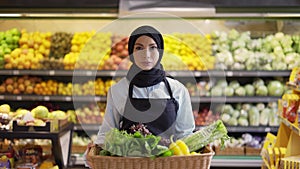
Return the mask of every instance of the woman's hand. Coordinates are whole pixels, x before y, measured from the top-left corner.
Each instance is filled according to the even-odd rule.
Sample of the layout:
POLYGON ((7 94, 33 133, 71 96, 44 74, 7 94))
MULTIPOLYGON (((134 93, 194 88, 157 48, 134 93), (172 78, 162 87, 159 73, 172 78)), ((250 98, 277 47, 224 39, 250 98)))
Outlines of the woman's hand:
POLYGON ((88 160, 87 161, 87 157, 89 153, 91 148, 95 146, 96 145, 92 142, 90 142, 89 144, 88 142, 87 148, 84 154, 84 159, 86 168, 87 167, 91 167, 92 166, 88 160))

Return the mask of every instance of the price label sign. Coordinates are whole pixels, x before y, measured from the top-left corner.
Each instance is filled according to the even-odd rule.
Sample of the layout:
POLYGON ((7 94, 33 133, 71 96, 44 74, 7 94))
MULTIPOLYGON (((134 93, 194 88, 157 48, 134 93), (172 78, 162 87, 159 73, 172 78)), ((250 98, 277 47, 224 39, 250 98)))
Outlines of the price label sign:
POLYGON ((87 71, 86 74, 88 76, 92 76, 93 75, 92 71, 87 71))
POLYGON ((54 76, 55 75, 55 71, 54 70, 50 70, 49 73, 50 76, 54 76))
POLYGON ((13 70, 12 74, 15 75, 19 75, 20 74, 19 70, 13 70))
POLYGON ((71 101, 73 99, 70 97, 65 97, 65 101, 71 101))

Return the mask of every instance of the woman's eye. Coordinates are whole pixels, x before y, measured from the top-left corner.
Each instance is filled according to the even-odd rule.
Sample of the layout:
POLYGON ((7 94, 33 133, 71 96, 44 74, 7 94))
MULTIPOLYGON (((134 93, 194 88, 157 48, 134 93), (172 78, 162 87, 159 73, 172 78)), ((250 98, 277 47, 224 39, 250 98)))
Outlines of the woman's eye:
POLYGON ((139 50, 143 50, 143 48, 139 46, 138 46, 134 49, 139 50))
POLYGON ((157 46, 151 46, 150 49, 157 49, 157 46))

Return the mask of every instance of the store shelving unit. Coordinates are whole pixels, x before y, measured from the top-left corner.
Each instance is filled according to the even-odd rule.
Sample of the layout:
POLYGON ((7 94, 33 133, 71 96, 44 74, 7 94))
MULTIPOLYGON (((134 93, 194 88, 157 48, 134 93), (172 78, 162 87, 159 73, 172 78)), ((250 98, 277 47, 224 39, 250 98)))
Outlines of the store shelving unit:
POLYGON ((67 168, 69 163, 71 152, 71 148, 73 129, 73 124, 71 123, 67 123, 67 124, 61 127, 59 131, 47 132, 49 131, 4 131, 0 130, 0 138, 13 140, 16 139, 47 139, 51 140, 52 148, 52 152, 55 159, 56 164, 62 169, 67 168))
MULTIPOLYGON (((109 78, 116 77, 122 77, 126 75, 127 71, 103 71, 81 70, 0 70, 0 75, 7 76, 19 76, 26 75, 46 77, 54 79, 57 77, 65 77, 71 79, 71 77, 79 78, 84 77, 90 78, 99 77, 109 78)), ((274 76, 279 76, 287 77, 290 73, 290 71, 225 71, 211 70, 209 71, 168 71, 169 74, 178 79, 183 78, 196 78, 194 79, 205 78, 232 77, 238 78, 241 77, 264 77, 268 78, 274 76)), ((72 96, 50 95, 22 95, 2 94, 0 97, 0 101, 21 102, 34 102, 38 101, 51 102, 62 102, 65 104, 71 104, 74 102, 106 102, 106 96, 72 96)), ((259 97, 244 97, 232 96, 234 97, 216 96, 212 97, 208 96, 192 96, 191 100, 193 104, 204 103, 204 104, 215 103, 256 103, 263 102, 265 103, 277 101, 278 97, 263 96, 259 97)), ((267 132, 277 133, 278 127, 263 126, 255 127, 228 126, 228 133, 243 133, 247 132, 252 133, 257 133, 261 135, 267 132)), ((79 125, 74 125, 73 132, 87 132, 96 133, 99 128, 99 124, 81 124, 79 125)), ((254 167, 262 161, 259 156, 253 162, 253 157, 250 161, 245 157, 241 158, 236 156, 232 156, 229 161, 232 160, 237 160, 237 163, 244 163, 248 162, 248 165, 254 167)), ((219 166, 223 163, 229 165, 234 163, 227 163, 228 158, 220 157, 213 158, 213 165, 219 166)))
MULTIPOLYGON (((263 163, 262 168, 269 168, 267 169, 276 168, 285 168, 287 169, 296 168, 300 166, 300 159, 299 161, 300 153, 300 130, 299 126, 300 122, 299 117, 300 113, 299 112, 300 109, 296 108, 296 121, 294 122, 288 121, 290 120, 284 117, 283 116, 283 106, 285 105, 281 105, 281 107, 278 111, 278 115, 280 119, 281 122, 278 131, 278 133, 275 140, 266 147, 263 151, 263 163), (274 164, 268 160, 268 158, 272 158, 272 152, 270 155, 269 149, 273 149, 273 153, 275 154, 275 156, 274 160, 279 161, 274 164), (284 156, 280 153, 284 153, 280 151, 279 156, 274 149, 278 148, 282 148, 281 147, 285 148, 284 156), (290 157, 295 157, 293 156, 298 156, 294 159, 290 159, 290 157), (293 160, 298 159, 295 161, 293 160)), ((293 90, 293 94, 300 95, 300 87, 296 85, 289 82, 287 82, 287 86, 293 90)), ((296 105, 292 105, 288 104, 287 106, 288 106, 286 111, 291 111, 290 108, 296 105)), ((282 100, 281 99, 277 102, 284 104, 282 100)), ((290 77, 290 81, 295 80, 290 77)), ((291 100, 287 100, 288 103, 291 100)), ((300 72, 296 72, 296 74, 298 73, 300 72)), ((299 100, 296 101, 299 102, 299 100)))

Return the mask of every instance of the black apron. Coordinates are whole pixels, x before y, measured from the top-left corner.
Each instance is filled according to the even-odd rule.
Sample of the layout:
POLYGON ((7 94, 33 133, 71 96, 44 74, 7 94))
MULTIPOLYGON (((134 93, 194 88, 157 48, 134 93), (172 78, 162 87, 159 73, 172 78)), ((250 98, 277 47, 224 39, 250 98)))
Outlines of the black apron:
POLYGON ((173 97, 171 89, 169 83, 166 78, 163 81, 165 84, 169 93, 170 97, 169 99, 151 98, 132 98, 133 89, 133 85, 129 85, 129 98, 127 99, 123 116, 120 122, 120 129, 125 130, 131 133, 129 128, 134 124, 141 123, 145 125, 150 132, 155 135, 159 135, 168 130, 168 132, 174 133, 175 130, 174 127, 170 128, 175 123, 178 109, 178 102, 173 97), (131 98, 136 104, 131 104, 131 98))

